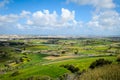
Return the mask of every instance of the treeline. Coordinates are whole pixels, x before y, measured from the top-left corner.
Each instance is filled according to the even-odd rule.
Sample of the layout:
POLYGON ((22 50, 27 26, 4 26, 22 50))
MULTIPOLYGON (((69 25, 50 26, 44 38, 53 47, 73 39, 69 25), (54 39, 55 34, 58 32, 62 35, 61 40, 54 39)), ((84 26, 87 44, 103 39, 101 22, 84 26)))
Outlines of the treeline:
POLYGON ((24 45, 26 43, 22 42, 16 42, 4 41, 0 41, 0 46, 7 46, 20 45, 24 45))

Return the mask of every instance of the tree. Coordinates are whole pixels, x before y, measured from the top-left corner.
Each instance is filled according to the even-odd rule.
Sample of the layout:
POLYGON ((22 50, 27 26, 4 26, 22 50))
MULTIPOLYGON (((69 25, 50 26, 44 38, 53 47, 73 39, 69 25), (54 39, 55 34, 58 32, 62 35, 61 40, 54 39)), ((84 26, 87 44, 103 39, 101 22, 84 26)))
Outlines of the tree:
POLYGON ((1 51, 0 53, 0 57, 3 58, 11 58, 12 55, 10 55, 12 54, 4 51, 1 51))
POLYGON ((74 54, 78 54, 78 49, 75 49, 74 54))
POLYGON ((16 76, 20 74, 20 72, 18 71, 16 71, 12 73, 11 76, 16 76))
POLYGON ((62 65, 59 67, 63 67, 67 69, 73 73, 75 73, 79 71, 79 68, 72 65, 66 64, 67 65, 62 65))
POLYGON ((89 68, 94 69, 96 67, 102 66, 107 64, 111 64, 113 62, 111 61, 110 61, 102 59, 99 59, 91 63, 91 66, 90 64, 89 68))

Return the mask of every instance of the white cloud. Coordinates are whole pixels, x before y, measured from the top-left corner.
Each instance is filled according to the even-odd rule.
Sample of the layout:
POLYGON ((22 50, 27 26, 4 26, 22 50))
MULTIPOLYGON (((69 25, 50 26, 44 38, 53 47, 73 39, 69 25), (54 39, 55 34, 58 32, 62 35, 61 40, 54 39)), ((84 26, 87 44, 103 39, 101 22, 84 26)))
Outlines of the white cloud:
POLYGON ((31 12, 23 10, 20 15, 22 17, 28 17, 31 13, 31 12))
POLYGON ((117 4, 113 3, 113 0, 67 0, 67 4, 68 3, 72 2, 80 5, 91 5, 96 8, 95 9, 95 10, 91 20, 86 23, 82 24, 85 26, 89 28, 90 29, 94 30, 107 32, 107 31, 116 32, 120 30, 120 25, 119 27, 120 23, 120 13, 117 12, 113 9, 117 6, 115 5, 117 4))
POLYGON ((11 14, 9 15, 0 15, 0 22, 3 23, 9 23, 14 22, 18 20, 19 16, 15 14, 11 14))
POLYGON ((74 19, 75 15, 75 11, 70 11, 67 9, 62 8, 61 11, 61 15, 59 15, 55 12, 57 11, 53 11, 51 14, 48 10, 38 11, 33 13, 31 18, 28 20, 27 19, 27 24, 31 26, 46 27, 52 27, 50 28, 59 27, 66 27, 71 26, 75 24, 76 24, 76 20, 74 19))
POLYGON ((70 12, 68 9, 66 9, 62 8, 62 12, 61 16, 63 21, 69 21, 74 20, 75 15, 75 11, 70 12))
POLYGON ((53 25, 54 27, 54 23, 55 24, 57 20, 56 21, 57 17, 56 11, 52 12, 54 13, 49 13, 49 11, 48 10, 44 10, 42 13, 42 11, 38 11, 33 13, 31 19, 27 21, 29 22, 32 22, 33 25, 36 26, 40 27, 51 26, 53 25))
POLYGON ((105 30, 103 29, 107 30, 105 29, 109 30, 113 30, 120 29, 120 25, 119 27, 120 23, 120 14, 118 12, 111 10, 107 11, 101 12, 100 13, 93 16, 92 20, 87 23, 88 26, 91 27, 95 28, 96 29, 100 29, 105 30))
POLYGON ((65 28, 67 29, 68 28, 75 31, 76 29, 78 32, 81 31, 83 28, 84 32, 85 30, 88 31, 86 30, 90 31, 87 29, 96 30, 101 30, 112 31, 119 30, 120 28, 120 14, 117 12, 113 10, 108 10, 104 11, 94 14, 91 20, 85 23, 81 21, 77 21, 75 18, 75 11, 71 11, 67 9, 62 8, 61 10, 61 14, 59 14, 55 11, 51 12, 48 11, 50 10, 37 11, 33 13, 32 13, 28 11, 23 10, 20 14, 14 14, 4 15, 0 15, 0 27, 4 27, 5 26, 10 27, 15 26, 14 27, 22 30, 35 29, 33 30, 37 29, 35 30, 44 29, 50 29, 65 28))
POLYGON ((37 29, 42 28, 46 29, 47 28, 51 29, 64 27, 73 27, 77 25, 81 26, 81 22, 76 21, 75 18, 75 11, 71 11, 67 9, 62 8, 61 10, 61 14, 60 15, 56 13, 58 12, 54 11, 50 13, 49 10, 37 11, 33 13, 32 13, 28 11, 23 10, 20 14, 14 14, 4 15, 0 15, 0 27, 5 26, 10 26, 8 25, 14 26, 19 28, 17 29, 30 29, 35 28, 37 29))
POLYGON ((24 18, 26 18, 30 16, 29 14, 31 13, 27 11, 22 11, 19 15, 17 14, 12 14, 4 15, 0 15, 0 23, 11 23, 16 22, 21 19, 24 18))
POLYGON ((27 20, 27 25, 33 25, 33 22, 31 20, 27 20))
POLYGON ((0 2, 0 8, 4 7, 6 4, 9 4, 10 0, 4 0, 0 2))
POLYGON ((110 9, 115 8, 116 5, 114 4, 112 0, 67 0, 68 3, 72 2, 80 5, 92 5, 93 6, 97 9, 110 9))
POLYGON ((25 29, 24 26, 20 25, 22 24, 17 23, 16 26, 18 29, 25 29))
POLYGON ((23 22, 22 24, 21 21, 26 20, 27 20, 30 15, 30 12, 26 11, 23 11, 19 14, 12 14, 4 15, 0 15, 0 27, 3 28, 3 27, 6 28, 11 28, 9 27, 13 28, 11 27, 17 27, 19 29, 25 29, 23 25, 22 27, 23 22))

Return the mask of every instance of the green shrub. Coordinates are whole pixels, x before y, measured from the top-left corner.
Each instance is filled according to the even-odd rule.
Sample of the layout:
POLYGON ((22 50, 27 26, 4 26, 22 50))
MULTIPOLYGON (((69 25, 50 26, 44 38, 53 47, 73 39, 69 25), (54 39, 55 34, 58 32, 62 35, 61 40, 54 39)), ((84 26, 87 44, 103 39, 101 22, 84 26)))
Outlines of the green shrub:
POLYGON ((90 70, 89 70, 85 72, 81 75, 80 76, 79 80, 120 80, 120 65, 118 64, 114 65, 116 64, 113 65, 113 64, 109 65, 106 65, 102 67, 97 68, 90 70))
POLYGON ((72 65, 67 64, 65 65, 61 65, 61 67, 63 67, 67 69, 73 73, 80 71, 79 70, 79 68, 72 65))
POLYGON ((16 76, 20 74, 20 72, 18 71, 16 71, 12 73, 11 76, 16 76))
POLYGON ((71 77, 68 75, 71 75, 66 73, 58 77, 58 80, 68 80, 68 77, 71 77))
POLYGON ((22 56, 20 59, 20 62, 24 62, 24 58, 22 56))
POLYGON ((67 52, 63 50, 63 51, 60 52, 63 54, 65 54, 67 52))
POLYGON ((78 50, 77 48, 74 52, 74 54, 78 54, 78 50))
POLYGON ((99 59, 91 63, 91 66, 90 64, 89 68, 94 69, 96 67, 102 66, 107 64, 111 64, 113 62, 111 61, 110 61, 102 59, 99 59))
POLYGON ((115 61, 120 62, 120 54, 119 56, 118 54, 117 59, 117 60, 115 61))

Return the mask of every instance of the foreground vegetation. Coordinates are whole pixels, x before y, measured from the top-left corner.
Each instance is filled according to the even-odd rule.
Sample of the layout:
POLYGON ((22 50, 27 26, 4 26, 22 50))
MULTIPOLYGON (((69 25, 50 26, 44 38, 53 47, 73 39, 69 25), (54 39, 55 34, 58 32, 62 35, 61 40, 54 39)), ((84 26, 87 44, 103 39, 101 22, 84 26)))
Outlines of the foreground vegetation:
POLYGON ((82 80, 119 80, 120 78, 120 65, 119 64, 115 65, 117 64, 112 65, 114 64, 110 65, 108 65, 98 68, 97 68, 93 70, 89 70, 85 72, 85 73, 81 75, 79 79, 82 80))
POLYGON ((49 80, 98 80, 119 80, 120 69, 119 65, 120 59, 119 55, 120 53, 120 41, 119 39, 109 38, 96 39, 92 38, 87 39, 81 38, 83 39, 31 39, 17 40, 1 41, 0 44, 0 80, 49 80))

